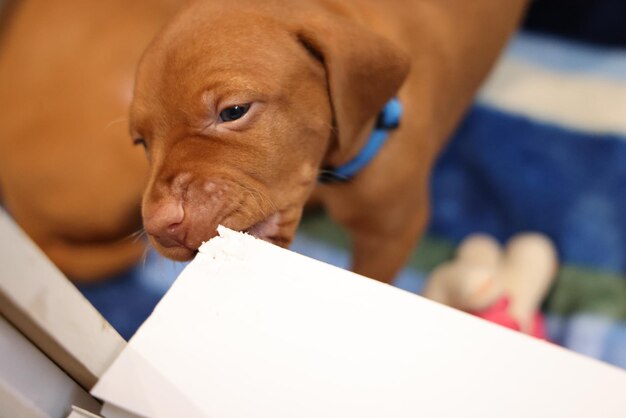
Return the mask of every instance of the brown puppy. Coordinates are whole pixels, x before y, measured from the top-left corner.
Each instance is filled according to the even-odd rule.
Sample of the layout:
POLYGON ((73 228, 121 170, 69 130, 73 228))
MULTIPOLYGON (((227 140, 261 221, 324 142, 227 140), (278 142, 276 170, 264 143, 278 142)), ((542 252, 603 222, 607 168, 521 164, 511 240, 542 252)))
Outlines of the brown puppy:
POLYGON ((176 0, 113 0, 101 1, 65 0, 58 2, 39 0, 25 0, 13 3, 2 30, 2 44, 0 48, 0 185, 2 203, 25 230, 58 266, 73 279, 92 280, 118 272, 137 262, 144 250, 145 244, 129 235, 141 228, 140 201, 147 178, 147 165, 142 152, 131 147, 127 131, 127 115, 131 98, 134 72, 142 52, 161 27, 172 17, 178 6, 176 0))
POLYGON ((435 157, 454 128, 523 12, 525 0, 488 0, 410 1, 338 0, 264 1, 242 0, 235 3, 196 1, 187 6, 151 44, 138 69, 130 125, 136 143, 145 144, 152 171, 143 202, 144 226, 156 248, 168 258, 189 259, 202 242, 214 236, 217 224, 248 232, 280 245, 288 245, 292 240, 305 203, 318 184, 318 175, 322 167, 337 167, 351 160, 364 145, 384 104, 396 95, 406 109, 400 128, 393 132, 378 156, 350 181, 318 186, 317 193, 332 217, 350 231, 354 245, 353 269, 358 273, 389 282, 406 260, 426 224, 428 209, 428 176, 435 157))

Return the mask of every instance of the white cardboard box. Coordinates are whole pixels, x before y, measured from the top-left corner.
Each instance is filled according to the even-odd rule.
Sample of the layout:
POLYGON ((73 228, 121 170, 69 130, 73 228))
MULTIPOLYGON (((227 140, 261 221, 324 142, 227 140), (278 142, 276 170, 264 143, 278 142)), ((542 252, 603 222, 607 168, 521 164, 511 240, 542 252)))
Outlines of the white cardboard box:
POLYGON ((145 416, 156 417, 395 417, 626 417, 626 373, 622 370, 483 321, 397 289, 226 230, 204 247, 128 345, 9 219, 0 210, 0 263, 0 314, 12 324, 0 330, 7 347, 21 347, 19 355, 9 349, 3 351, 0 392, 1 401, 0 416, 23 407, 33 411, 24 416, 66 416, 75 401, 96 412, 99 406, 83 391, 100 379, 92 393, 106 402, 101 413, 108 418, 145 416), (15 366, 29 352, 39 359, 15 366))
POLYGON ((0 418, 35 417, 65 417, 72 412, 72 403, 97 413, 102 405, 87 393, 127 344, 98 312, 17 226, 0 207, 0 418))
POLYGON ((203 245, 197 258, 184 271, 155 310, 93 389, 92 394, 106 402, 102 413, 110 417, 137 416, 161 417, 200 416, 227 418, 356 417, 621 417, 626 417, 626 375, 624 371, 437 304, 420 297, 222 228, 218 237, 203 245))

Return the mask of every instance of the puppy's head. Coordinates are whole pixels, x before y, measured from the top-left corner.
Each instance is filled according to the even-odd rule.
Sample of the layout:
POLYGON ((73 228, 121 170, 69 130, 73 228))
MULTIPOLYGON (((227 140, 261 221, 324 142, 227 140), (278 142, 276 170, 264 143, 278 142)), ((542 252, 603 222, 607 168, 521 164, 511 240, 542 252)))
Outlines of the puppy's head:
POLYGON ((308 7, 287 11, 271 2, 258 6, 237 3, 237 10, 197 1, 180 14, 154 41, 144 55, 138 69, 133 103, 131 109, 131 131, 135 142, 145 146, 151 168, 151 176, 143 201, 144 227, 155 247, 164 255, 179 260, 190 259, 202 242, 214 236, 218 224, 249 233, 285 247, 291 242, 300 219, 303 206, 316 183, 320 165, 349 156, 352 144, 400 85, 408 69, 408 62, 392 44, 343 18, 321 9, 313 11, 308 7))

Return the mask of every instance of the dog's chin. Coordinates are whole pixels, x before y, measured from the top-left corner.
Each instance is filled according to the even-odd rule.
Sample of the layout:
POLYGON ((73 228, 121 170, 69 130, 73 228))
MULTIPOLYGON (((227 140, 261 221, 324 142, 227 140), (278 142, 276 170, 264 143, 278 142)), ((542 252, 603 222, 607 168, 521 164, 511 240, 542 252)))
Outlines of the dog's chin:
POLYGON ((197 253, 197 248, 196 250, 188 248, 184 246, 170 246, 166 247, 158 243, 159 242, 151 237, 150 240, 153 246, 159 254, 169 259, 176 261, 188 261, 194 258, 197 253))

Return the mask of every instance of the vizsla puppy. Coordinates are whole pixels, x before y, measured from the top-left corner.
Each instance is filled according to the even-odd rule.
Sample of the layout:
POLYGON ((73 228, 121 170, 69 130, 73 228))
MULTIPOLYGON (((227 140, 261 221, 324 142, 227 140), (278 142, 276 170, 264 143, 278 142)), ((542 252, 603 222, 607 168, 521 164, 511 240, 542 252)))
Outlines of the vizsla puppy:
POLYGON ((12 4, 3 26, 0 53, 0 200, 17 221, 60 269, 75 280, 93 280, 118 272, 137 262, 146 245, 130 235, 141 228, 140 201, 147 178, 148 167, 142 152, 131 147, 127 131, 127 115, 131 98, 134 72, 142 52, 157 32, 172 16, 178 8, 178 0, 114 0, 100 1, 66 0, 55 2, 40 0, 23 0, 12 4))
POLYGON ((314 191, 333 218, 347 229, 353 240, 353 270, 383 281, 390 281, 406 260, 424 228, 428 212, 428 177, 435 157, 472 100, 473 95, 520 18, 526 1, 520 0, 416 0, 412 1, 338 0, 263 1, 243 0, 236 2, 192 1, 151 44, 138 67, 130 124, 135 143, 145 145, 151 168, 150 179, 143 200, 144 227, 155 247, 166 256, 181 260, 190 259, 200 244, 215 235, 216 225, 222 224, 284 246, 291 242, 306 201, 314 191), (398 128, 375 125, 383 107, 396 96, 405 111, 398 128), (373 130, 390 132, 376 156, 368 154, 373 130), (354 172, 343 170, 358 154, 369 162, 354 172), (320 172, 333 173, 336 181, 319 183, 320 172))

